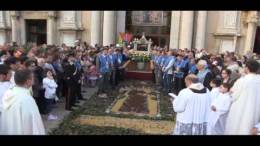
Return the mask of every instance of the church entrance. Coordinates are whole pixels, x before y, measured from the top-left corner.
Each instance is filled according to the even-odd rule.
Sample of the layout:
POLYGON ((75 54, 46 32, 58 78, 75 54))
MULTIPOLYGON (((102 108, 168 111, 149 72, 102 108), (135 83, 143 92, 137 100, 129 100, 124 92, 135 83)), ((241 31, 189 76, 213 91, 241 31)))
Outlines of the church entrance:
POLYGON ((153 41, 153 45, 158 45, 156 46, 164 47, 165 45, 169 46, 170 38, 170 33, 171 15, 171 11, 127 11, 126 14, 126 28, 129 32, 133 33, 134 37, 141 38, 144 32, 147 39, 151 39, 153 41))
POLYGON ((255 39, 254 48, 253 52, 259 54, 260 54, 260 27, 257 27, 256 35, 255 39))
POLYGON ((46 44, 47 42, 47 21, 45 20, 27 20, 25 21, 26 23, 26 40, 27 44, 29 42, 37 43, 37 45, 46 44))

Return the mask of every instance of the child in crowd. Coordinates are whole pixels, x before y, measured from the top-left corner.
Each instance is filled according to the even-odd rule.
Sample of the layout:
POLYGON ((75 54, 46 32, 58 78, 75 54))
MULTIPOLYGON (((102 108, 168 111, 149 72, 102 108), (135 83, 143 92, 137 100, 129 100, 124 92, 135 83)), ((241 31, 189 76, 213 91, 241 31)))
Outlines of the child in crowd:
POLYGON ((224 134, 226 122, 227 114, 229 110, 231 103, 231 97, 229 93, 230 85, 226 83, 222 83, 220 87, 220 92, 216 99, 213 100, 211 106, 210 115, 209 113, 208 130, 208 134, 211 135, 222 135, 224 134))
POLYGON ((87 75, 88 79, 87 77, 88 83, 90 86, 90 87, 94 88, 96 86, 96 82, 98 78, 100 75, 97 70, 95 65, 91 62, 91 64, 87 72, 87 75))
POLYGON ((57 85, 53 77, 53 74, 51 69, 46 69, 46 76, 43 80, 43 87, 45 90, 45 97, 47 106, 48 114, 49 112, 48 119, 49 120, 56 120, 59 118, 56 116, 51 114, 52 107, 55 100, 56 98, 57 100, 56 91, 57 85))

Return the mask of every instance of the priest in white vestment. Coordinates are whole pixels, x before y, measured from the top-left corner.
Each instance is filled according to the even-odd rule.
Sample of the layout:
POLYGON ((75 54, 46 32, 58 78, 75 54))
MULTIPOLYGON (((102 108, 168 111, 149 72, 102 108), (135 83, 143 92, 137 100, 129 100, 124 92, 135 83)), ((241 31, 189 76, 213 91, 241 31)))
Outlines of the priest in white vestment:
POLYGON ((210 110, 211 98, 209 90, 200 83, 196 75, 192 74, 189 74, 185 79, 186 88, 180 91, 179 95, 173 100, 173 108, 176 113, 177 112, 175 129, 173 134, 178 135, 206 135, 207 131, 207 123, 209 111, 210 110))
POLYGON ((2 135, 43 135, 45 134, 45 130, 43 124, 42 119, 37 106, 29 90, 33 83, 33 77, 31 71, 30 71, 26 69, 24 70, 20 70, 15 73, 15 77, 14 77, 16 84, 17 85, 13 87, 6 91, 6 92, 3 97, 3 109, 2 113, 1 132, 2 135))
POLYGON ((246 75, 237 80, 231 90, 232 94, 231 93, 232 98, 231 100, 232 102, 228 116, 226 125, 225 134, 230 135, 249 135, 252 128, 252 127, 260 121, 260 75, 256 74, 259 68, 259 63, 256 61, 251 60, 246 63, 245 71, 246 75))

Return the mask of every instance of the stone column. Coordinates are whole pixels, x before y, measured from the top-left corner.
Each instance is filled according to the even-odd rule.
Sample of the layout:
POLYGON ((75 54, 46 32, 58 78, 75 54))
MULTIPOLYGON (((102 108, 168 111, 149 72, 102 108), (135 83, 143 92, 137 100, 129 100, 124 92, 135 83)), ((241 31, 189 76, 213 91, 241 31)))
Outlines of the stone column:
POLYGON ((117 25, 116 23, 117 27, 116 36, 116 41, 118 41, 120 34, 118 33, 123 32, 125 32, 126 26, 126 11, 119 11, 115 12, 117 13, 117 25))
POLYGON ((172 11, 171 14, 171 21, 170 36, 170 47, 168 48, 173 49, 177 49, 179 46, 179 35, 180 25, 180 21, 181 11, 172 11))
POLYGON ((17 32, 18 30, 17 31, 17 26, 18 14, 17 16, 16 12, 12 12, 11 15, 11 20, 12 34, 12 42, 17 42, 17 44, 19 40, 17 32))
POLYGON ((26 43, 27 39, 26 41, 26 28, 25 19, 23 18, 19 18, 18 23, 19 21, 18 35, 19 33, 19 39, 18 43, 19 41, 21 45, 27 44, 26 43))
POLYGON ((55 12, 51 11, 52 12, 48 12, 47 27, 47 45, 53 45, 54 43, 54 25, 55 21, 54 23, 55 19, 54 21, 55 17, 55 12))
POLYGON ((5 29, 6 28, 4 16, 4 11, 0 11, 0 45, 2 45, 6 42, 6 38, 5 29))
POLYGON ((257 25, 257 15, 253 15, 255 16, 250 17, 247 22, 248 22, 248 26, 246 36, 244 51, 244 55, 245 54, 249 52, 252 52, 253 50, 255 38, 257 25))
POLYGON ((116 31, 115 27, 116 29, 115 22, 116 18, 115 11, 104 11, 103 28, 103 44, 104 46, 112 44, 116 43, 115 42, 115 35, 116 31))
POLYGON ((93 47, 96 44, 100 44, 101 34, 101 11, 92 11, 91 14, 92 12, 91 17, 91 41, 90 43, 93 47))
POLYGON ((180 37, 180 41, 179 48, 183 49, 186 48, 191 48, 192 40, 193 28, 194 12, 192 11, 183 11, 181 12, 182 14, 181 24, 180 37))
POLYGON ((206 48, 205 47, 205 39, 206 31, 207 15, 207 11, 198 11, 197 26, 196 31, 196 35, 195 48, 200 49, 206 48))

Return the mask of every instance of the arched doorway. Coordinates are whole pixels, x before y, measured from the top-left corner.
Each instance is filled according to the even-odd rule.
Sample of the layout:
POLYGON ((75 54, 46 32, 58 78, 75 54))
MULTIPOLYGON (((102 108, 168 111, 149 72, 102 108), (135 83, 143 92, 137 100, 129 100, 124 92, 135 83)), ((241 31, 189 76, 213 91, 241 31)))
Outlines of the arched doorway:
POLYGON ((254 47, 253 52, 259 54, 260 54, 260 27, 257 27, 255 39, 254 47))
POLYGON ((37 45, 46 44, 47 42, 47 21, 45 20, 36 19, 30 20, 32 19, 27 19, 26 21, 25 19, 26 27, 26 42, 30 42, 37 43, 37 45))

